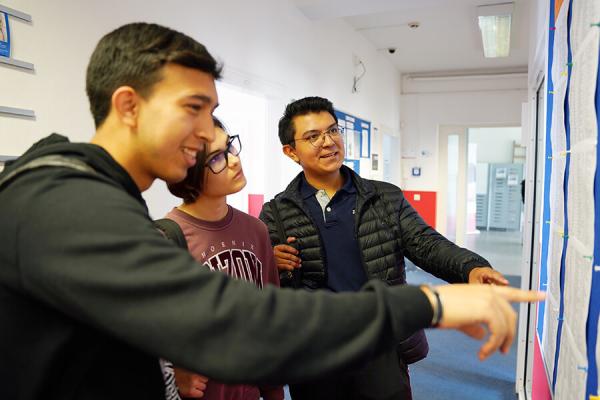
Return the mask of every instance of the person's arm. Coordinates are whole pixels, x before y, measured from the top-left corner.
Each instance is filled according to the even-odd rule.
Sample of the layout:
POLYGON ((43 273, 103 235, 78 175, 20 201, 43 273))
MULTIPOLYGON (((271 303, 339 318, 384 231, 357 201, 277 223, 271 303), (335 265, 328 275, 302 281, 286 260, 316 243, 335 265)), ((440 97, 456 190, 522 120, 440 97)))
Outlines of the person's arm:
POLYGON ((268 233, 273 249, 273 253, 275 258, 275 262, 279 271, 285 273, 301 267, 301 262, 302 262, 299 251, 291 245, 296 241, 295 237, 286 237, 286 243, 281 243, 280 233, 277 226, 271 207, 271 202, 268 202, 263 205, 259 218, 267 227, 268 233))
POLYGON ((503 285, 507 283, 502 275, 493 270, 489 262, 478 254, 454 244, 436 231, 426 223, 422 219, 406 199, 400 191, 399 202, 399 221, 401 241, 404 245, 405 256, 421 268, 450 283, 497 283, 503 285), (471 272, 476 268, 480 268, 472 277, 471 272))
MULTIPOLYGON (((408 335, 431 324, 433 313, 432 304, 422 289, 413 286, 389 287, 382 282, 372 281, 359 293, 306 292, 274 288, 271 284, 259 291, 251 284, 230 279, 223 274, 212 273, 199 267, 188 253, 170 244, 155 228, 144 207, 123 191, 90 177, 71 178, 66 182, 60 177, 79 174, 66 172, 54 180, 40 179, 40 173, 30 173, 28 188, 45 197, 43 202, 29 202, 13 216, 18 221, 19 287, 11 288, 20 291, 73 319, 107 333, 151 355, 167 359, 179 366, 227 383, 281 383, 315 379, 326 373, 357 367, 376 355, 388 350, 408 335)), ((504 338, 511 333, 506 324, 506 308, 470 307, 480 294, 474 286, 461 292, 449 290, 442 300, 448 327, 458 327, 464 324, 483 323, 490 329, 491 336, 504 338)), ((534 293, 517 291, 520 301, 537 299, 534 293)), ((491 295, 491 300, 508 303, 497 295, 491 295)))
POLYGON ((438 327, 456 329, 478 340, 483 340, 489 332, 490 334, 478 353, 480 360, 484 360, 497 350, 506 353, 510 350, 516 330, 517 315, 509 302, 539 301, 545 299, 545 294, 540 292, 526 291, 510 287, 476 284, 454 284, 452 285, 443 285, 433 288, 425 286, 421 287, 427 296, 433 309, 433 316, 439 316, 438 327))
POLYGON ((418 288, 410 287, 395 291, 380 283, 373 283, 360 293, 352 294, 309 293, 278 289, 270 285, 260 291, 250 284, 229 279, 225 275, 203 271, 188 253, 173 246, 155 229, 144 207, 123 191, 92 178, 71 178, 66 182, 58 179, 42 186, 35 179, 40 173, 31 173, 31 181, 37 183, 36 191, 44 194, 44 202, 29 202, 19 216, 19 246, 22 289, 43 303, 83 323, 93 326, 153 355, 168 359, 176 365, 224 382, 256 383, 265 381, 279 383, 311 379, 340 368, 357 366, 373 356, 388 349, 414 331, 429 325, 431 309, 426 298, 418 288))

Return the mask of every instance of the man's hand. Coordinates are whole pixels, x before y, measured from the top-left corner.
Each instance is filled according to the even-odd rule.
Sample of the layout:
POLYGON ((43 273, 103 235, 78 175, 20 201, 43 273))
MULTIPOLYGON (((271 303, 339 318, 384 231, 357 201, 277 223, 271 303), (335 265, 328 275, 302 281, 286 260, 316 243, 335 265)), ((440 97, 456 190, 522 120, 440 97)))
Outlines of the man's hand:
MULTIPOLYGON (((450 328, 459 330, 473 338, 481 340, 485 338, 487 329, 489 336, 478 352, 480 360, 484 360, 498 349, 503 353, 507 353, 514 339, 516 328, 517 315, 509 302, 536 302, 545 299, 545 293, 534 291, 526 291, 510 287, 504 287, 489 285, 481 285, 453 284, 438 286, 434 289, 438 291, 442 307, 442 318, 439 324, 439 328, 450 328)), ((433 308, 438 307, 435 297, 428 287, 422 287, 423 292, 427 295, 433 308)))
MULTIPOLYGON (((273 247, 275 260, 277 267, 280 271, 292 271, 296 268, 301 268, 301 259, 298 257, 299 251, 293 247, 285 244, 281 244, 273 247)), ((292 243, 297 239, 294 237, 287 237, 287 243, 292 243)))
POLYGON ((470 271, 468 283, 471 284, 490 284, 503 286, 507 286, 509 283, 507 279, 499 272, 489 267, 485 266, 486 267, 476 267, 470 271))
POLYGON ((189 398, 203 398, 207 386, 208 378, 204 376, 194 373, 178 367, 174 367, 175 379, 176 385, 181 396, 189 398))

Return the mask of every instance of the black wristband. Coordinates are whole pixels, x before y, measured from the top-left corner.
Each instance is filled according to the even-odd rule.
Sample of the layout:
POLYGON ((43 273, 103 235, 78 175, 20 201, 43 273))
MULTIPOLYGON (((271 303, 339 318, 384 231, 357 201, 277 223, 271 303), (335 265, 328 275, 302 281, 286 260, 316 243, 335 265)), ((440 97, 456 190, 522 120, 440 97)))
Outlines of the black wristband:
POLYGON ((431 327, 438 327, 442 319, 443 315, 443 310, 442 303, 440 297, 439 292, 431 286, 429 285, 425 285, 431 292, 434 295, 436 303, 434 308, 433 309, 433 317, 431 323, 431 327))

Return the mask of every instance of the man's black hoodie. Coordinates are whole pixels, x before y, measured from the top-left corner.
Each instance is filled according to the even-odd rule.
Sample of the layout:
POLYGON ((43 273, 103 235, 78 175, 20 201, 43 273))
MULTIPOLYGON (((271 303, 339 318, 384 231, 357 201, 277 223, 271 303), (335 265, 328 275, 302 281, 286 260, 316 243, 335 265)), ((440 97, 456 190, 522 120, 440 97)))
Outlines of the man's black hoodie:
POLYGON ((155 229, 142 196, 129 174, 103 148, 91 144, 71 143, 55 134, 39 142, 0 174, 0 178, 33 159, 54 153, 82 160, 94 169, 94 174, 64 167, 39 168, 18 176, 0 190, 0 368, 0 399, 164 399, 164 388, 157 358, 161 357, 220 381, 251 383, 284 383, 312 379, 333 371, 359 366, 366 360, 390 348, 415 330, 428 326, 433 312, 425 295, 416 287, 388 287, 379 282, 370 282, 361 293, 347 294, 316 293, 270 288, 260 291, 249 284, 203 270, 188 253, 174 246, 155 229))

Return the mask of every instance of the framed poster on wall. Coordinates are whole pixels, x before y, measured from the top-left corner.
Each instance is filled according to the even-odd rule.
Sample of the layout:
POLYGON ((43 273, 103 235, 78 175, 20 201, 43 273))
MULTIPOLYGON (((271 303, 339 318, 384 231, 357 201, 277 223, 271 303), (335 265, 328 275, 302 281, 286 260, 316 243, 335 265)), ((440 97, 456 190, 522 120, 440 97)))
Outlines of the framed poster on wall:
POLYGON ((0 56, 10 58, 10 33, 8 13, 0 11, 0 56))
POLYGON ((335 109, 336 116, 338 119, 338 124, 344 131, 343 138, 344 138, 346 158, 354 160, 361 158, 370 158, 371 154, 371 123, 367 121, 335 109))
POLYGON ((371 134, 370 123, 365 121, 360 121, 361 143, 361 151, 360 158, 370 158, 371 154, 371 134))

